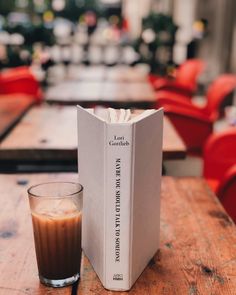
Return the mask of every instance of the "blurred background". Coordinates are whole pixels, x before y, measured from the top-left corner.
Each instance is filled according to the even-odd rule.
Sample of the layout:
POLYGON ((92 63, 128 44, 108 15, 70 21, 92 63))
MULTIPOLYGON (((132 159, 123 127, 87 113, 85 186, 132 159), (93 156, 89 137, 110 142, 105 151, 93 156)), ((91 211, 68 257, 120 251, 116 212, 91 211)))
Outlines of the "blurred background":
POLYGON ((104 64, 110 66, 121 64, 134 65, 140 63, 146 63, 152 72, 163 75, 172 70, 174 66, 179 65, 188 58, 201 58, 207 61, 207 70, 202 78, 204 82, 208 82, 222 72, 236 72, 236 20, 235 16, 236 4, 234 0, 223 1, 219 0, 130 0, 30 0, 9 0, 0 2, 0 65, 1 69, 26 65, 31 65, 38 74, 38 78, 45 82, 46 78, 50 80, 64 78, 66 66, 83 64, 104 64), (56 68, 57 77, 53 77, 54 72, 56 68))

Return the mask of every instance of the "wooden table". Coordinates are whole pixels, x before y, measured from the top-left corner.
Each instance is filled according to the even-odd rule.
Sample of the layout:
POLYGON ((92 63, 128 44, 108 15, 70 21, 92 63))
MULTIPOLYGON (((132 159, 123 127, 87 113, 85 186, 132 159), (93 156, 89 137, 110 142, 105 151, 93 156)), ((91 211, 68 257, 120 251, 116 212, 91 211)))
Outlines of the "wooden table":
POLYGON ((35 167, 27 167, 30 165, 37 166, 36 170, 53 171, 58 170, 65 171, 77 171, 77 116, 76 107, 50 106, 43 105, 43 106, 34 107, 30 111, 13 130, 0 144, 0 167, 1 171, 14 171, 18 169, 22 170, 27 169, 34 170, 35 167))
POLYGON ((108 81, 121 82, 147 82, 147 72, 144 71, 139 68, 122 65, 116 65, 118 66, 111 67, 107 67, 106 69, 106 73, 105 77, 108 81))
POLYGON ((78 104, 84 107, 89 107, 96 104, 108 106, 116 108, 154 108, 156 100, 155 93, 151 85, 146 82, 133 82, 129 83, 123 82, 99 81, 94 82, 74 81, 67 81, 57 85, 49 87, 45 95, 46 101, 50 103, 73 105, 78 104))
MULTIPOLYGON (((236 286, 236 227, 208 187, 205 181, 195 178, 182 178, 176 179, 169 177, 164 177, 162 181, 161 232, 161 239, 160 250, 150 262, 133 287, 130 292, 120 292, 119 295, 151 295, 155 294, 166 295, 199 294, 203 295, 216 294, 235 294, 236 286)), ((77 174, 48 174, 0 175, 0 206, 5 209, 0 211, 0 295, 19 295, 23 294, 36 295, 44 295, 48 294, 63 295, 75 294, 80 295, 116 295, 118 292, 109 292, 103 288, 86 257, 82 258, 81 279, 76 293, 76 285, 74 285, 72 294, 72 287, 57 289, 48 288, 39 283, 37 275, 37 269, 33 243, 31 220, 26 190, 31 185, 46 181, 65 180, 77 181, 77 174)))
POLYGON ((163 156, 164 160, 184 159, 186 157, 187 149, 182 139, 175 128, 171 121, 166 117, 164 117, 163 132, 163 156))
POLYGON ((105 80, 106 75, 106 71, 107 67, 100 65, 87 66, 83 65, 69 65, 68 68, 68 75, 70 80, 89 81, 100 81, 105 80))
POLYGON ((22 95, 0 95, 0 140, 2 140, 5 135, 11 130, 24 114, 32 105, 34 101, 30 98, 22 95))
POLYGON ((95 65, 91 66, 77 65, 68 65, 68 73, 67 78, 71 80, 91 82, 103 81, 124 82, 147 82, 147 71, 138 67, 132 67, 124 65, 117 65, 112 67, 108 67, 103 65, 95 65))
MULTIPOLYGON (((42 169, 47 164, 52 163, 58 167, 58 163, 63 166, 61 171, 71 170, 76 171, 77 149, 77 116, 76 107, 68 106, 50 106, 45 105, 32 108, 10 134, 0 144, 0 167, 1 171, 5 171, 6 167, 10 170, 14 170, 16 164, 31 164, 40 165, 42 169)), ((177 159, 184 158, 186 154, 186 149, 180 137, 169 120, 165 117, 164 122, 163 159, 177 159)), ((53 167, 51 169, 55 171, 53 167)))

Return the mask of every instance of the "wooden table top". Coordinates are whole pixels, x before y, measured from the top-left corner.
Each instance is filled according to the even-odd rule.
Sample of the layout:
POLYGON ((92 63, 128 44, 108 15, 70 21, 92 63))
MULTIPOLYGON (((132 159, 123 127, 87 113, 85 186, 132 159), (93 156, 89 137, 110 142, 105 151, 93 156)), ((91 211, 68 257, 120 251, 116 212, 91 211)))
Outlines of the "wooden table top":
POLYGON ((105 78, 106 79, 109 81, 124 82, 146 82, 147 80, 147 72, 137 67, 133 67, 122 65, 118 65, 114 67, 106 67, 105 78))
POLYGON ((76 107, 50 106, 44 105, 42 106, 34 107, 25 115, 19 123, 5 139, 0 144, 0 160, 69 160, 77 158, 77 114, 76 107))
POLYGON ((109 67, 102 65, 84 66, 86 65, 68 65, 68 71, 67 78, 71 80, 84 81, 90 82, 95 81, 101 81, 126 82, 147 82, 147 72, 145 69, 138 67, 132 67, 125 65, 117 65, 113 67, 109 67))
POLYGON ((82 106, 87 107, 93 104, 107 105, 111 107, 144 107, 148 108, 154 107, 156 100, 155 93, 152 87, 149 83, 145 82, 134 82, 130 83, 122 82, 100 81, 93 82, 81 81, 67 81, 57 85, 49 87, 46 93, 45 98, 47 102, 61 104, 79 104, 82 106))
MULTIPOLYGON (((24 117, 21 121, 4 140, 0 144, 0 160, 13 160, 17 161, 44 160, 52 161, 61 160, 72 160, 76 161, 77 157, 77 116, 76 107, 68 106, 50 106, 45 105, 32 108, 24 117)), ((164 117, 163 159, 169 159, 184 158, 186 154, 186 149, 180 137, 170 121, 164 117)))
POLYGON ((32 106, 33 102, 34 101, 30 98, 22 95, 0 95, 0 141, 10 130, 20 119, 27 110, 32 106))
POLYGON ((187 149, 185 144, 172 123, 168 118, 169 117, 164 117, 163 132, 163 158, 164 160, 173 159, 183 159, 186 157, 187 149))
MULTIPOLYGON (((217 199, 210 190, 204 180, 195 178, 182 178, 176 179, 169 177, 163 177, 162 181, 161 214, 161 237, 160 250, 150 262, 133 287, 130 292, 120 292, 121 295, 132 294, 138 295, 167 294, 199 294, 203 295, 216 294, 235 294, 236 286, 236 229, 235 225, 223 209, 217 199)), ((5 209, 0 211, 0 295, 19 295, 23 294, 38 295, 52 294, 61 295, 75 294, 80 295, 90 295, 94 294, 105 295, 118 294, 104 289, 86 257, 82 258, 81 279, 77 291, 72 292, 72 287, 57 289, 48 288, 39 283, 33 241, 33 236, 30 213, 26 191, 29 186, 46 181, 65 180, 77 181, 77 174, 46 174, 0 175, 0 206, 5 209)))

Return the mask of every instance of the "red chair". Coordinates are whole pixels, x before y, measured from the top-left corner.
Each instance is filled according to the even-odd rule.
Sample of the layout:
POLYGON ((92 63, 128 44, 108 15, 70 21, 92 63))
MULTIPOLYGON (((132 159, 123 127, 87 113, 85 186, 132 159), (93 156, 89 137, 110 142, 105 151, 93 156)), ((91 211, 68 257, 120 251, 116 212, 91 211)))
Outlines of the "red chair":
POLYGON ((228 169, 223 178, 216 193, 219 199, 227 212, 236 224, 236 163, 235 165, 228 169))
POLYGON ((0 94, 22 94, 27 95, 32 97, 37 101, 41 101, 42 99, 42 92, 38 81, 37 81, 32 73, 28 67, 19 67, 17 68, 5 70, 0 74, 0 94))
POLYGON ((206 103, 203 107, 198 106, 189 100, 187 97, 180 94, 174 94, 168 91, 161 91, 156 94, 157 102, 157 107, 164 107, 167 105, 171 105, 180 107, 184 107, 198 111, 202 114, 206 115, 213 120, 216 120, 219 116, 219 112, 220 106, 226 96, 232 92, 236 86, 236 75, 232 74, 223 74, 213 81, 213 82, 209 87, 206 94, 206 103))
POLYGON ((212 132, 213 128, 213 124, 211 120, 206 116, 199 113, 193 110, 187 110, 186 108, 182 108, 174 107, 170 105, 166 105, 164 109, 165 115, 167 115, 175 127, 179 134, 182 138, 186 146, 188 153, 197 153, 197 154, 201 153, 202 147, 206 140, 212 132))
POLYGON ((211 188, 217 193, 220 182, 222 181, 227 170, 236 164, 236 128, 233 127, 227 130, 216 134, 212 134, 207 141, 204 148, 203 154, 204 166, 203 170, 203 174, 211 188))
POLYGON ((172 94, 168 93, 168 95, 162 91, 157 94, 157 108, 164 107, 165 114, 169 117, 183 139, 189 152, 200 152, 205 141, 212 132, 213 124, 219 117, 219 111, 221 103, 229 93, 231 93, 236 86, 236 75, 225 74, 222 75, 213 82, 208 89, 207 94, 207 102, 205 106, 201 107, 197 106, 190 101, 178 94, 172 94))
POLYGON ((175 79, 166 78, 160 77, 150 74, 149 76, 149 80, 150 82, 153 86, 155 90, 167 90, 174 93, 180 94, 191 97, 195 92, 197 88, 197 79, 201 73, 202 73, 205 68, 205 64, 202 60, 198 59, 190 59, 181 64, 177 71, 175 79))

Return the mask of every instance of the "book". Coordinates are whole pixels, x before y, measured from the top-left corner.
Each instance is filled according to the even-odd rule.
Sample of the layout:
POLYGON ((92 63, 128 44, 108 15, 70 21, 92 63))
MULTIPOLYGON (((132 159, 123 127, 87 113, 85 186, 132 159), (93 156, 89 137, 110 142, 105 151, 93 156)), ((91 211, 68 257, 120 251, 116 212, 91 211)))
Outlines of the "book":
POLYGON ((88 258, 105 288, 111 290, 129 290, 159 248, 160 222, 160 191, 162 160, 163 110, 140 110, 132 111, 122 109, 118 110, 110 109, 84 109, 78 105, 78 160, 79 180, 84 188, 84 200, 82 230, 82 247, 85 254, 88 258))

